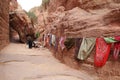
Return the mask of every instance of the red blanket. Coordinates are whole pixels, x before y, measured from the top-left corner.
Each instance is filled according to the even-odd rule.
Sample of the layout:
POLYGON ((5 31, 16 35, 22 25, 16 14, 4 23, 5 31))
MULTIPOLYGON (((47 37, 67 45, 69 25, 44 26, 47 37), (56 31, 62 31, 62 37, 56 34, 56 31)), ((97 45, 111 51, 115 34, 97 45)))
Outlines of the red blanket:
POLYGON ((103 67, 101 66, 105 65, 106 62, 108 58, 110 52, 111 44, 107 44, 104 40, 103 38, 97 38, 96 41, 96 53, 94 58, 94 62, 95 66, 99 67, 103 67))

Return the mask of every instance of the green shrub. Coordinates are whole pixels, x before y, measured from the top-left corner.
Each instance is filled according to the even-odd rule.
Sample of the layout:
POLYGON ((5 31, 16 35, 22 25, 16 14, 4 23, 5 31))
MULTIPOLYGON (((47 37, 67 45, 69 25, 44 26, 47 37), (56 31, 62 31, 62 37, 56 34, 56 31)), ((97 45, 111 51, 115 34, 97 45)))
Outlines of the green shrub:
POLYGON ((38 31, 35 36, 37 37, 35 38, 39 38, 40 34, 38 31))

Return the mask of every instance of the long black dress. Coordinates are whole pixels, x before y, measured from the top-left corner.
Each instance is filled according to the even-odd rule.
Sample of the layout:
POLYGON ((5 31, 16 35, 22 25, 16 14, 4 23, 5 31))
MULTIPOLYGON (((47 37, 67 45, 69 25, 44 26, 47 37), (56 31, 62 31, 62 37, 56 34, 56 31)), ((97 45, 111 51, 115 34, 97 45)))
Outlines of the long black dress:
POLYGON ((32 49, 30 48, 32 48, 32 44, 33 42, 31 37, 29 36, 27 39, 28 48, 32 49))

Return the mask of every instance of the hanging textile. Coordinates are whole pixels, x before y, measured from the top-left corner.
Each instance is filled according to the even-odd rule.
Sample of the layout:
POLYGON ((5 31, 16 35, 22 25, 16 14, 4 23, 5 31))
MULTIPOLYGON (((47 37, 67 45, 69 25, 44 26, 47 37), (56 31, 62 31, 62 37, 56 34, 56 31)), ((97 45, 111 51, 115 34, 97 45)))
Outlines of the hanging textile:
POLYGON ((50 34, 50 40, 49 43, 51 47, 52 45, 52 34, 50 34))
POLYGON ((83 38, 79 51, 78 56, 77 58, 81 60, 84 60, 89 56, 95 45, 95 38, 83 38))
POLYGON ((106 62, 108 58, 110 52, 111 44, 107 44, 103 38, 97 38, 96 41, 96 52, 94 60, 95 66, 99 67, 103 67, 101 66, 105 65, 106 62))
POLYGON ((117 39, 116 41, 114 37, 107 37, 103 39, 106 41, 104 42, 109 43, 113 43, 117 42, 117 39))
POLYGON ((47 34, 45 34, 44 37, 44 47, 48 46, 47 45, 47 34))
POLYGON ((66 38, 65 42, 64 43, 65 46, 67 50, 71 49, 74 45, 75 43, 75 39, 73 38, 66 38))
POLYGON ((52 35, 52 39, 51 42, 54 47, 55 45, 55 40, 56 42, 55 38, 56 40, 55 35, 52 35))
POLYGON ((75 38, 75 59, 77 57, 80 47, 80 46, 82 42, 82 38, 75 38))
POLYGON ((55 49, 55 54, 58 50, 58 46, 59 42, 59 37, 55 37, 55 47, 54 45, 55 49))
POLYGON ((115 40, 120 41, 120 36, 115 36, 115 40))
POLYGON ((113 57, 116 61, 117 60, 119 55, 120 49, 120 42, 116 42, 118 43, 114 43, 114 48, 113 57))
POLYGON ((59 43, 60 46, 62 50, 65 48, 64 42, 65 42, 66 37, 61 37, 59 43))
POLYGON ((119 42, 114 43, 114 48, 113 57, 116 61, 117 60, 119 55, 120 49, 120 36, 116 36, 115 38, 118 42, 119 40, 119 42))

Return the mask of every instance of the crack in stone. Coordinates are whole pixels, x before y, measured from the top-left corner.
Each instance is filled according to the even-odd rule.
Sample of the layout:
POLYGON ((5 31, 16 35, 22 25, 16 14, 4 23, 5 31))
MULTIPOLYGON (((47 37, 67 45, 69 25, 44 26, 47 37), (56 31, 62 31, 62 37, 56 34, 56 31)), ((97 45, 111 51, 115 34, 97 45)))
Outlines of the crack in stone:
POLYGON ((6 61, 0 62, 1 63, 6 64, 4 63, 16 62, 24 62, 24 60, 8 60, 10 61, 6 61))
POLYGON ((53 77, 58 76, 62 76, 66 77, 64 76, 69 77, 74 77, 79 79, 83 79, 80 77, 71 75, 65 74, 53 74, 55 75, 40 75, 36 77, 32 77, 24 78, 25 80, 29 80, 40 79, 48 77, 52 77, 53 76, 53 77))

